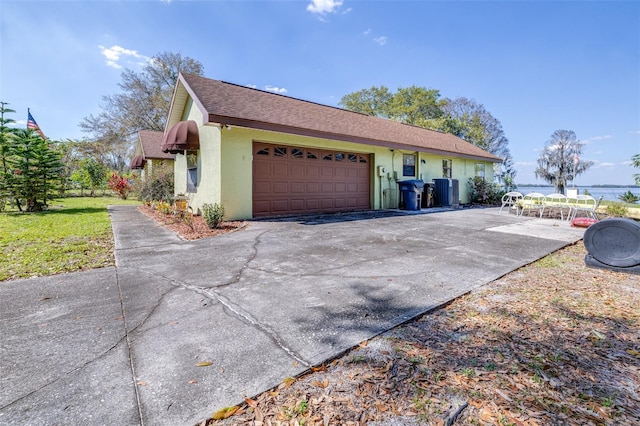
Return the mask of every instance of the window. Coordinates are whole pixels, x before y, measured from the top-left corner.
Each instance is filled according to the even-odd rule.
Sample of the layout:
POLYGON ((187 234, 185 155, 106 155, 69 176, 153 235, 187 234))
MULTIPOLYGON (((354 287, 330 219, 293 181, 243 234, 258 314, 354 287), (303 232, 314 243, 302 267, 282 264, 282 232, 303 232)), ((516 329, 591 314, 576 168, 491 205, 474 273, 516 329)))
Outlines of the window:
POLYGON ((293 158, 303 158, 304 156, 304 151, 301 149, 296 148, 292 148, 291 150, 291 154, 293 158))
POLYGON ((274 156, 277 157, 283 157, 287 155, 287 148, 285 147, 275 147, 274 150, 274 156))
POLYGON ((415 176, 416 172, 415 161, 416 158, 414 154, 403 154, 403 176, 415 176))
POLYGON ((335 161, 343 161, 344 159, 344 154, 342 153, 336 153, 335 156, 335 161))
POLYGON ((452 176, 452 160, 448 159, 443 159, 442 162, 442 177, 445 178, 451 178, 452 176))
POLYGON ((264 149, 260 149, 256 154, 258 155, 262 155, 269 156, 270 154, 270 149, 268 148, 262 148, 264 149))
POLYGON ((307 159, 318 159, 318 154, 316 152, 312 151, 307 151, 307 159))
POLYGON ((197 151, 186 151, 187 167, 187 188, 186 192, 193 193, 197 192, 197 179, 198 175, 197 170, 197 151))
POLYGON ((355 154, 348 154, 348 161, 351 162, 357 162, 358 160, 358 156, 355 154))
POLYGON ((485 164, 481 163, 476 163, 475 166, 475 176, 478 177, 485 178, 485 164))
POLYGON ((322 159, 322 160, 331 161, 333 160, 333 155, 331 153, 327 153, 326 155, 325 153, 322 159))

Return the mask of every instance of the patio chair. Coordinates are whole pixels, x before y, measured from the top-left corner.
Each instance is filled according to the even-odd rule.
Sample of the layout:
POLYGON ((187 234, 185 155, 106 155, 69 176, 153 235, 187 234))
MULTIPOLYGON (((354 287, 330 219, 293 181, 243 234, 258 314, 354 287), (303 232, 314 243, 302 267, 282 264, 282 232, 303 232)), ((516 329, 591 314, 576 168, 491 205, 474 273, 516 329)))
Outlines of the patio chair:
POLYGON ((499 215, 506 206, 508 209, 508 213, 512 209, 516 209, 516 214, 518 214, 519 204, 518 204, 523 198, 523 194, 515 191, 511 191, 506 193, 501 200, 501 207, 498 213, 499 215))
POLYGON ((571 207, 570 218, 569 216, 568 220, 574 220, 578 215, 583 213, 586 217, 598 220, 597 216, 596 211, 602 198, 596 201, 595 198, 589 195, 577 195, 576 199, 570 199, 569 203, 571 207))
POLYGON ((520 208, 520 216, 524 215, 526 211, 528 216, 532 211, 536 212, 539 217, 541 217, 542 210, 544 206, 543 202, 545 197, 542 193, 533 192, 527 194, 523 196, 523 199, 519 202, 520 208))
POLYGON ((568 220, 571 211, 571 207, 568 203, 568 198, 564 194, 558 193, 553 193, 555 194, 550 194, 544 197, 543 203, 543 207, 541 213, 541 217, 543 217, 546 211, 549 217, 555 217, 559 214, 561 220, 564 220, 564 214, 566 210, 568 220))

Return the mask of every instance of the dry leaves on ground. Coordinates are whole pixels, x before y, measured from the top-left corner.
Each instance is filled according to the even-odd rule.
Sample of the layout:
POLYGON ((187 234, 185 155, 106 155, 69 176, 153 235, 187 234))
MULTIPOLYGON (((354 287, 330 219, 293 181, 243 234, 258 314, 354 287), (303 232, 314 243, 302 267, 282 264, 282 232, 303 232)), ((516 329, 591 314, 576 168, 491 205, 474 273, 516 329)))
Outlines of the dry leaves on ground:
POLYGON ((186 240, 194 240, 221 235, 238 230, 246 226, 246 221, 227 221, 223 222, 216 228, 212 229, 208 227, 202 216, 193 216, 193 222, 188 224, 171 214, 165 214, 157 210, 153 210, 145 205, 137 207, 141 212, 154 220, 165 228, 174 232, 186 240))
POLYGON ((640 276, 588 268, 584 264, 585 248, 580 242, 510 274, 412 322, 362 344, 336 360, 297 379, 285 381, 277 388, 254 397, 235 407, 232 414, 203 422, 207 426, 222 424, 271 425, 414 425, 638 425, 640 413, 640 276))

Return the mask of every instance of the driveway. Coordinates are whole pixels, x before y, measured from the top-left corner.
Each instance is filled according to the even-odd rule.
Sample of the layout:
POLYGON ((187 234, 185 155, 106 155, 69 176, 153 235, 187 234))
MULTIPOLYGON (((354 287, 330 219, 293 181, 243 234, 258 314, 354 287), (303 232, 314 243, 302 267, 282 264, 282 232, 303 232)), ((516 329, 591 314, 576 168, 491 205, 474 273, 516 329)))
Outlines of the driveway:
POLYGON ((192 425, 221 408, 242 402, 244 396, 253 396, 344 352, 359 343, 409 320, 581 238, 584 231, 556 220, 521 218, 491 209, 471 209, 424 214, 390 212, 332 215, 274 221, 251 221, 244 230, 218 237, 188 242, 161 228, 131 205, 110 207, 116 247, 116 267, 0 283, 0 378, 0 424, 49 424, 192 425))

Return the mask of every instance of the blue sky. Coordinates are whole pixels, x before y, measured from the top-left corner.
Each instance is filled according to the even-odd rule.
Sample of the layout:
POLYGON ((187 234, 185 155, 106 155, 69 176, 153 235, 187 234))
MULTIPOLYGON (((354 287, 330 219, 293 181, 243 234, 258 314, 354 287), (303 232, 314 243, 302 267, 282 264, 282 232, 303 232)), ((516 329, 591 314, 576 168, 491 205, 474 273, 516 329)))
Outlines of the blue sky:
POLYGON ((99 113, 102 96, 117 93, 122 67, 138 70, 147 58, 164 51, 178 52, 202 62, 207 77, 260 88, 323 104, 336 105, 344 94, 383 84, 393 90, 413 85, 438 89, 443 97, 470 97, 481 103, 502 123, 516 165, 518 183, 538 183, 533 174, 541 149, 556 129, 573 130, 586 145, 581 159, 595 161, 591 170, 575 180, 578 185, 634 183, 630 157, 640 152, 640 1, 391 1, 326 0, 268 1, 66 1, 0 0, 0 99, 18 112, 12 117, 25 126, 28 107, 47 137, 55 139, 78 139, 84 136, 78 125, 86 115, 99 113))

